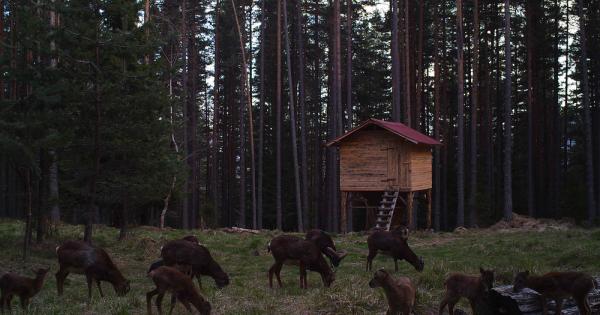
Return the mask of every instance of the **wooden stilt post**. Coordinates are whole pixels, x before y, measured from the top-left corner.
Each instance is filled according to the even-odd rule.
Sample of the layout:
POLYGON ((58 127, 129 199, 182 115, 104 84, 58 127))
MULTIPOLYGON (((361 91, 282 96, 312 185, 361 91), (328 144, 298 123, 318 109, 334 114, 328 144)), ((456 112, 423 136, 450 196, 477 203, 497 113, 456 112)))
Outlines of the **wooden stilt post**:
POLYGON ((413 214, 412 210, 413 206, 413 202, 414 192, 410 191, 408 194, 406 202, 407 208, 408 221, 407 224, 410 229, 415 229, 416 225, 414 221, 417 218, 413 218, 413 214))
POLYGON ((343 191, 341 193, 341 203, 340 201, 341 209, 341 216, 340 229, 341 233, 347 233, 347 226, 348 228, 347 221, 347 204, 348 196, 349 192, 343 191))
POLYGON ((431 229, 432 223, 432 189, 428 189, 426 193, 427 209, 427 229, 431 229))

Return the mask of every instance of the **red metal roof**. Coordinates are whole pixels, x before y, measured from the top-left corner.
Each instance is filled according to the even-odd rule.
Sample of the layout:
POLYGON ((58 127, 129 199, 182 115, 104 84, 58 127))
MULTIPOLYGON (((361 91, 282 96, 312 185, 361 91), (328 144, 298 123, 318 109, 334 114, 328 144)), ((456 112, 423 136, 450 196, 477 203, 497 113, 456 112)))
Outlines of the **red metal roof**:
POLYGON ((349 136, 360 130, 372 125, 375 125, 382 128, 415 144, 436 145, 442 145, 439 141, 401 123, 380 120, 372 118, 365 121, 345 134, 333 140, 325 145, 329 146, 337 144, 349 136))

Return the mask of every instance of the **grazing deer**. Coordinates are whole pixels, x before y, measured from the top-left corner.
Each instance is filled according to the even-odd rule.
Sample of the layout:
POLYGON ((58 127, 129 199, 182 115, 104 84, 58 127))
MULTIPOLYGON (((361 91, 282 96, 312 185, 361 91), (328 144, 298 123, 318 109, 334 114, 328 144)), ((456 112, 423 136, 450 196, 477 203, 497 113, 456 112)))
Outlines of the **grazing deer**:
POLYGON ((156 288, 146 294, 147 306, 148 315, 152 314, 151 300, 154 295, 158 295, 156 301, 156 305, 160 315, 162 312, 162 300, 166 292, 171 292, 173 296, 171 303, 169 314, 171 314, 175 304, 175 299, 178 299, 191 314, 192 310, 190 304, 194 306, 202 315, 210 315, 211 307, 210 303, 203 298, 197 291, 192 282, 191 278, 174 268, 166 266, 162 266, 149 273, 149 277, 155 282, 156 288))
POLYGON ((300 271, 300 287, 305 289, 308 287, 307 282, 307 274, 306 270, 317 271, 321 276, 325 287, 329 287, 335 279, 335 275, 329 265, 323 257, 318 247, 314 242, 305 240, 294 236, 284 235, 275 237, 271 240, 268 246, 268 251, 271 252, 275 262, 269 270, 269 285, 272 289, 272 282, 273 274, 276 275, 279 287, 283 286, 280 278, 280 274, 283 264, 299 265, 300 271))
MULTIPOLYGON (((208 249, 205 247, 186 240, 175 240, 166 243, 161 250, 161 256, 163 260, 163 265, 168 266, 174 266, 178 265, 180 269, 185 270, 183 266, 187 266, 189 273, 193 277, 197 278, 199 286, 202 287, 200 276, 205 275, 212 277, 219 288, 226 287, 229 283, 229 276, 224 272, 220 266, 212 257, 208 249)), ((159 262, 152 265, 158 267, 159 262)), ((152 266, 149 271, 152 272, 152 266)))
POLYGON ((552 272, 539 276, 530 275, 528 271, 517 273, 514 282, 513 291, 520 292, 523 288, 527 287, 536 291, 541 294, 541 299, 543 315, 548 315, 547 299, 554 299, 556 303, 556 309, 555 314, 561 314, 563 300, 571 296, 576 302, 581 315, 591 315, 591 309, 586 296, 595 288, 595 280, 590 276, 580 272, 552 272))
POLYGON ((395 271, 398 271, 398 260, 405 260, 415 267, 415 269, 420 272, 424 269, 424 263, 421 257, 418 257, 412 250, 407 243, 408 237, 408 228, 401 228, 391 231, 375 231, 368 237, 367 241, 369 252, 367 259, 366 271, 370 271, 372 268, 372 261, 380 251, 384 254, 390 256, 394 259, 395 271))
POLYGON ((454 315, 454 305, 463 297, 468 299, 473 312, 475 315, 475 303, 484 298, 487 293, 493 288, 494 280, 494 271, 480 268, 480 275, 478 276, 467 275, 458 273, 450 275, 444 283, 446 290, 445 295, 439 307, 439 314, 442 315, 444 308, 448 305, 449 314, 454 315))
POLYGON ((397 315, 401 314, 406 315, 410 315, 414 309, 416 298, 416 287, 408 277, 399 277, 395 279, 386 271, 383 268, 375 272, 373 279, 368 283, 371 288, 383 287, 388 303, 388 309, 386 313, 388 315, 397 315))
POLYGON ((85 274, 88 288, 88 298, 91 299, 92 295, 92 285, 95 280, 101 296, 104 297, 100 282, 105 281, 111 283, 115 291, 118 296, 124 296, 130 289, 130 281, 125 279, 106 251, 101 248, 93 246, 81 241, 67 241, 56 248, 59 265, 59 270, 56 274, 58 296, 62 295, 63 291, 64 281, 69 273, 85 274))
POLYGON ((347 255, 347 251, 337 251, 333 240, 329 234, 319 229, 312 229, 307 232, 305 238, 307 240, 313 241, 319 248, 321 252, 329 258, 330 262, 333 267, 338 267, 342 259, 347 255))
MULTIPOLYGON (((151 264, 147 273, 149 273, 153 270, 161 266, 165 266, 163 259, 158 259, 151 264)), ((189 235, 184 237, 180 240, 184 240, 192 243, 198 245, 200 245, 199 239, 193 235, 189 235)), ((191 276, 191 270, 190 266, 175 266, 181 271, 191 276)), ((162 248, 161 246, 161 252, 162 250, 163 246, 162 248)))
POLYGON ((20 296, 19 297, 22 307, 25 312, 29 304, 29 300, 39 292, 43 285, 46 275, 50 268, 33 270, 32 270, 36 276, 35 278, 30 278, 24 277, 15 273, 8 273, 0 277, 0 310, 3 314, 5 306, 10 312, 11 306, 11 302, 14 295, 20 296))

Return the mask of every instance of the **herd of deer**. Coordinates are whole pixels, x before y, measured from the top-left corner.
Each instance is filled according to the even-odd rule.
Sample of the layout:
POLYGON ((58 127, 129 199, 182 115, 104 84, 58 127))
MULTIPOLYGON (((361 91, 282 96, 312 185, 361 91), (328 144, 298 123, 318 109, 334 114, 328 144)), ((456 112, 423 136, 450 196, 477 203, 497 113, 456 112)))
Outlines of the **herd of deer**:
MULTIPOLYGON (((167 242, 161 249, 161 259, 150 265, 148 276, 157 287, 146 294, 147 312, 152 315, 152 298, 156 295, 156 307, 162 315, 162 299, 166 293, 171 293, 170 315, 177 300, 191 313, 192 305, 202 314, 211 314, 211 305, 197 291, 192 280, 196 278, 201 289, 200 275, 211 276, 219 288, 229 285, 229 276, 212 257, 208 249, 199 243, 196 237, 188 236, 182 239, 167 242)), ((274 238, 267 245, 275 261, 268 272, 270 288, 274 273, 281 288, 280 272, 284 264, 298 265, 300 270, 300 288, 307 288, 307 269, 319 273, 325 286, 329 287, 335 279, 335 269, 346 255, 346 251, 337 251, 331 236, 320 230, 310 230, 304 239, 295 236, 281 235, 274 238), (323 255, 330 259, 328 264, 323 255)), ((89 300, 92 295, 92 287, 95 282, 102 297, 101 281, 110 282, 118 296, 124 296, 130 289, 130 281, 124 277, 105 250, 80 241, 67 241, 56 248, 59 266, 56 276, 58 295, 62 295, 65 278, 71 273, 86 275, 89 300)), ((529 272, 520 272, 514 282, 515 293, 526 287, 536 290, 541 295, 544 315, 548 314, 546 299, 556 300, 556 314, 561 314, 562 299, 573 296, 582 315, 591 315, 591 310, 586 296, 595 286, 595 281, 588 275, 577 272, 554 272, 539 276, 529 275, 529 272)), ((444 283, 446 291, 439 308, 440 315, 447 306, 450 315, 454 315, 454 307, 460 298, 468 299, 475 315, 475 303, 492 289, 494 282, 494 271, 480 268, 480 275, 475 276, 456 273, 449 276, 444 283)), ((397 260, 406 260, 419 272, 424 269, 424 262, 408 246, 408 230, 403 227, 389 231, 375 231, 367 238, 368 250, 366 269, 371 271, 372 261, 378 252, 391 256, 398 271, 397 260)), ((378 269, 369 283, 370 288, 383 287, 389 306, 387 314, 411 314, 415 307, 417 287, 409 277, 394 277, 383 269, 378 269)), ((34 270, 36 277, 32 279, 13 273, 4 274, 0 279, 0 310, 10 309, 12 297, 16 295, 20 298, 21 306, 26 310, 30 299, 41 290, 48 269, 34 270)))

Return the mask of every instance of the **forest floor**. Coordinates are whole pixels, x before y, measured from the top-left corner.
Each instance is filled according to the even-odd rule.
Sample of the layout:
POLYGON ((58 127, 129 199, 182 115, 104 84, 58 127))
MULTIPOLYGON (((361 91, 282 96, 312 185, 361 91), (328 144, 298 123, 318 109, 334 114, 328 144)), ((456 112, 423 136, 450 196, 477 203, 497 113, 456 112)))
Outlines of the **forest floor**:
MULTIPOLYGON (((49 240, 33 247, 28 261, 24 264, 21 257, 23 222, 2 220, 0 224, 0 272, 15 271, 31 276, 31 268, 50 266, 51 270, 41 292, 32 301, 29 314, 146 314, 145 293, 155 288, 146 275, 148 265, 159 257, 160 248, 166 241, 192 234, 196 235, 230 276, 231 284, 223 289, 216 289, 212 279, 204 277, 202 294, 212 305, 215 314, 383 314, 387 307, 383 290, 367 287, 373 273, 364 271, 367 252, 366 234, 354 233, 334 236, 336 247, 350 252, 336 272, 336 279, 331 288, 324 288, 319 275, 308 272, 309 287, 306 291, 299 288, 298 267, 284 266, 282 272, 283 288, 269 289, 267 272, 274 260, 266 250, 267 242, 280 232, 266 231, 259 234, 239 233, 227 233, 218 230, 188 231, 169 229, 161 231, 153 227, 140 227, 132 229, 127 240, 117 241, 119 230, 97 225, 94 230, 94 244, 105 248, 127 278, 131 280, 131 291, 124 297, 117 297, 108 283, 104 284, 105 297, 101 298, 94 287, 92 303, 87 304, 87 289, 84 276, 72 274, 68 276, 63 298, 57 296, 54 274, 58 267, 54 248, 63 241, 82 238, 82 226, 60 225, 49 240)), ((416 314, 433 314, 443 294, 443 283, 446 276, 452 272, 477 273, 480 266, 496 269, 497 284, 509 284, 515 272, 526 269, 538 273, 554 270, 578 270, 600 275, 600 229, 560 228, 538 229, 479 229, 448 233, 414 232, 408 242, 417 255, 424 257, 425 269, 421 274, 405 262, 399 262, 399 271, 392 274, 410 276, 418 285, 418 293, 416 314)), ((393 271, 393 259, 380 255, 374 260, 373 269, 384 267, 393 271)), ((174 313, 186 314, 184 308, 178 303, 174 313)), ((17 301, 13 300, 13 313, 20 313, 17 301)), ((468 309, 464 300, 460 308, 468 309)), ((168 297, 162 304, 168 305, 168 297)))

